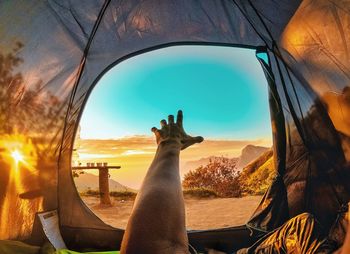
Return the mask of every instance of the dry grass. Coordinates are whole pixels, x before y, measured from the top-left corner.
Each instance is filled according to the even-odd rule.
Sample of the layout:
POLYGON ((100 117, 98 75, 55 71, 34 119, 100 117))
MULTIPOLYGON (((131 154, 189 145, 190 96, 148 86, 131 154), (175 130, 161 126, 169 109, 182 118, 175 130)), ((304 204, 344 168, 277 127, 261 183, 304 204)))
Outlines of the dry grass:
MULTIPOLYGON (((187 226, 188 229, 210 229, 242 225, 248 220, 261 200, 261 196, 248 196, 240 198, 224 198, 202 199, 185 198, 187 226)), ((83 196, 82 198, 89 208, 104 221, 108 224, 118 228, 125 228, 132 209, 133 201, 129 200, 119 200, 115 199, 112 207, 104 207, 99 205, 99 200, 97 197, 87 196, 83 196)))

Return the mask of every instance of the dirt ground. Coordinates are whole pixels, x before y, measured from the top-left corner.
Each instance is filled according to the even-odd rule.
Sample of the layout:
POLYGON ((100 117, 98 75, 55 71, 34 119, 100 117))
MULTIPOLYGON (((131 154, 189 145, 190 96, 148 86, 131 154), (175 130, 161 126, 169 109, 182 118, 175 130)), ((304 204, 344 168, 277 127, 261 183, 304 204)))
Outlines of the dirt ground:
MULTIPOLYGON (((188 229, 211 229, 241 225, 242 225, 248 220, 261 200, 261 196, 247 196, 249 197, 237 198, 226 198, 204 199, 185 199, 186 211, 186 224, 188 229)), ((106 223, 117 228, 125 228, 132 209, 133 201, 127 201, 113 200, 113 207, 104 207, 99 205, 99 198, 95 197, 82 197, 82 198, 89 208, 106 223)))

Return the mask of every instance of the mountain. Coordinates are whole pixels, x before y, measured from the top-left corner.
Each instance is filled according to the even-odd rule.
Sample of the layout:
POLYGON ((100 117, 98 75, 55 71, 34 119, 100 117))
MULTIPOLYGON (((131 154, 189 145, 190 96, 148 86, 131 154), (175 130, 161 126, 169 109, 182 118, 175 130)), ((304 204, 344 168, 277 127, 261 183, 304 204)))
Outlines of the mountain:
MULTIPOLYGON (((228 158, 233 161, 236 165, 236 169, 240 171, 248 164, 256 159, 264 153, 270 149, 266 147, 250 145, 247 145, 242 149, 241 154, 238 158, 228 158)), ((213 160, 217 158, 222 158, 218 156, 210 156, 208 157, 202 158, 198 160, 192 161, 188 161, 184 164, 182 166, 182 171, 184 172, 188 172, 189 170, 193 170, 201 166, 204 166, 208 164, 210 160, 213 160)))
MULTIPOLYGON (((182 167, 182 171, 185 172, 199 168, 200 166, 204 166, 208 164, 210 160, 213 160, 222 158, 223 157, 215 156, 209 156, 209 157, 198 159, 200 160, 192 161, 187 161, 182 167)), ((238 158, 227 158, 236 164, 238 162, 238 158)))
MULTIPOLYGON (((94 190, 98 190, 99 188, 99 177, 95 175, 88 173, 84 172, 84 174, 79 174, 79 177, 75 177, 74 180, 76 187, 79 192, 83 192, 89 190, 89 189, 94 190)), ((135 191, 123 185, 112 179, 109 179, 109 187, 110 191, 135 191)))
POLYGON ((238 161, 237 165, 237 169, 240 170, 241 170, 251 162, 258 158, 260 156, 267 151, 270 150, 269 148, 260 146, 248 145, 242 149, 241 154, 238 161))
POLYGON ((251 194, 256 195, 265 193, 265 192, 271 183, 276 174, 273 157, 273 153, 272 149, 269 149, 255 160, 247 165, 247 166, 243 168, 240 178, 240 182, 242 186, 243 190, 246 194, 251 194))

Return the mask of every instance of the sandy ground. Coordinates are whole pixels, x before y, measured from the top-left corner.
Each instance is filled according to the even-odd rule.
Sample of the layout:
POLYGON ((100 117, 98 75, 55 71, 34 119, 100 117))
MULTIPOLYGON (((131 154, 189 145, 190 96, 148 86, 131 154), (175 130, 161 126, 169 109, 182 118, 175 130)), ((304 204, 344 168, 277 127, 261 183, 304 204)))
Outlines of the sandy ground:
MULTIPOLYGON (((186 223, 188 229, 210 229, 242 225, 248 220, 261 200, 261 196, 247 196, 249 197, 237 198, 198 199, 185 199, 186 211, 186 223)), ((104 207, 99 205, 99 198, 93 197, 82 197, 82 198, 89 208, 106 223, 118 228, 125 228, 132 209, 133 201, 127 201, 113 200, 113 207, 104 207)))

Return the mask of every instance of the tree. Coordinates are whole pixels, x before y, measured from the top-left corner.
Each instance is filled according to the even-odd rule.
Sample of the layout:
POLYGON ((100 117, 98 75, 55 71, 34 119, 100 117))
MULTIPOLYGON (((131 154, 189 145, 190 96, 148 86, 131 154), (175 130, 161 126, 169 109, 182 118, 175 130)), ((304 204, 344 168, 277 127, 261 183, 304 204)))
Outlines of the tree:
POLYGON ((56 129, 62 120, 64 103, 47 89, 41 80, 38 81, 34 84, 30 84, 24 79, 22 74, 19 70, 21 64, 24 60, 19 56, 21 51, 24 46, 21 42, 17 42, 11 51, 7 53, 0 52, 0 134, 12 134, 16 132, 24 134, 29 134, 33 137, 46 130, 46 135, 53 135, 50 130, 56 129))
POLYGON ((185 174, 184 179, 182 184, 185 189, 190 189, 199 188, 212 190, 217 193, 221 197, 237 197, 241 196, 241 193, 239 181, 239 172, 235 171, 236 161, 223 157, 219 158, 215 158, 210 160, 208 164, 204 166, 200 166, 199 168, 192 170, 185 174))
POLYGON ((51 201, 56 200, 57 183, 54 177, 57 169, 55 150, 61 129, 66 103, 53 94, 49 87, 40 80, 33 83, 26 69, 22 64, 24 61, 22 52, 23 44, 17 41, 11 50, 4 50, 0 48, 0 173, 0 221, 5 220, 11 226, 0 231, 0 238, 8 239, 21 237, 25 238, 21 231, 27 225, 32 225, 35 217, 29 215, 41 210, 52 209, 56 205, 51 201), (12 157, 14 152, 21 155, 21 159, 17 161, 12 157))

